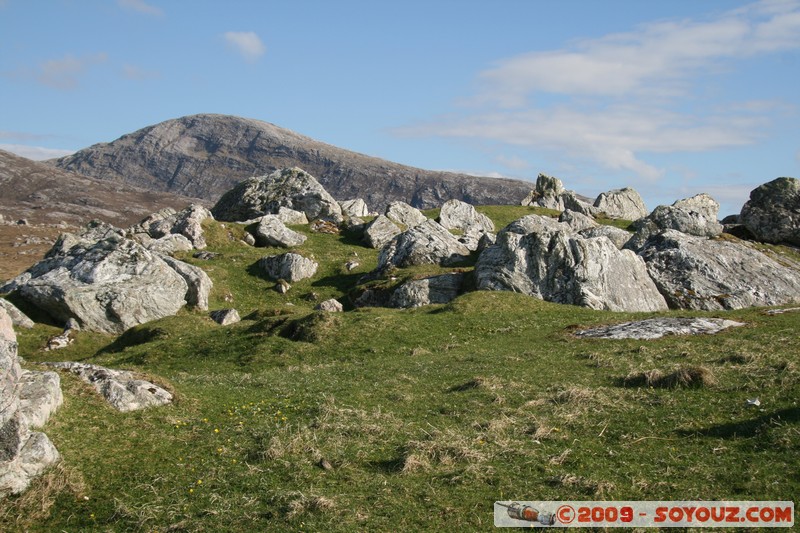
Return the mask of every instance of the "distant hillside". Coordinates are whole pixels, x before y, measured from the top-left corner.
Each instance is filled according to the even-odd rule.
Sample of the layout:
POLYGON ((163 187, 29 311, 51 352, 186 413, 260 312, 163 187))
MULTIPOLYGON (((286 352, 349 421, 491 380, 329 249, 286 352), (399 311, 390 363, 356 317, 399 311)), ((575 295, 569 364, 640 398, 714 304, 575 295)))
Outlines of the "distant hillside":
POLYGON ((57 223, 63 221, 73 224, 86 222, 95 218, 123 227, 139 221, 147 215, 164 207, 181 208, 196 200, 173 194, 158 193, 141 189, 124 183, 100 180, 65 171, 0 150, 0 213, 7 219, 27 219, 32 223, 57 223))
POLYGON ((477 205, 519 203, 533 187, 531 183, 515 180, 477 177, 461 174, 423 170, 356 153, 329 145, 262 121, 222 115, 202 114, 170 120, 125 135, 113 142, 97 144, 69 156, 50 162, 58 167, 103 180, 125 183, 155 191, 165 191, 214 201, 240 181, 248 177, 265 174, 280 168, 298 166, 315 176, 338 201, 362 197, 371 209, 381 209, 391 201, 402 200, 422 208, 437 207, 446 200, 456 198, 477 205))

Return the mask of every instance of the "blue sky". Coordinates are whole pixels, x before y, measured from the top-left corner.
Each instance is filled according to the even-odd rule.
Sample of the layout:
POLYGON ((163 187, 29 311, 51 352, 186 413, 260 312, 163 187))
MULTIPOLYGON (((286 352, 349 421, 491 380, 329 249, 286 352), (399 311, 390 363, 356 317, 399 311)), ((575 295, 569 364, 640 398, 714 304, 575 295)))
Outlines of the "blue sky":
POLYGON ((237 115, 267 121, 337 146, 423 168, 532 179, 540 172, 560 177, 568 188, 591 197, 607 189, 632 186, 641 192, 649 208, 700 192, 708 192, 722 204, 721 215, 737 212, 753 187, 780 176, 800 176, 800 0, 675 0, 655 2, 637 0, 333 1, 0 0, 0 147, 40 159, 108 141, 145 126, 184 115, 209 112, 237 115))

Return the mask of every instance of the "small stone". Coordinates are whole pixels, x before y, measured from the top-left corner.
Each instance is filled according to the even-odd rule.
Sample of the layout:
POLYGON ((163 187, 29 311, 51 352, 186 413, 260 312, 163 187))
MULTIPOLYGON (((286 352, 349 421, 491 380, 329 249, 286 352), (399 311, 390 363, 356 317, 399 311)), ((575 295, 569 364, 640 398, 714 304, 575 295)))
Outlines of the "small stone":
POLYGON ((291 289, 291 285, 283 279, 279 279, 276 284, 275 287, 276 292, 280 294, 285 294, 291 289))
POLYGON ((235 309, 224 309, 220 310, 212 311, 210 314, 211 319, 223 326, 224 326, 240 322, 241 319, 237 310, 235 309))
POLYGON ((327 312, 343 312, 343 306, 338 300, 334 299, 328 299, 318 304, 315 308, 315 310, 327 312))

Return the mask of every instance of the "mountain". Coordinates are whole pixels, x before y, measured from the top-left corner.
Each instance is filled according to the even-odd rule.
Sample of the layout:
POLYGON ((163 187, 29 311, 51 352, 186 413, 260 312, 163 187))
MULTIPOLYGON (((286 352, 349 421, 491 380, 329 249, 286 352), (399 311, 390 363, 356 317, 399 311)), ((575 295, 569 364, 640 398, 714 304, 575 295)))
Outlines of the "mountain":
POLYGON ((380 210, 391 201, 402 200, 421 208, 439 207, 444 201, 455 198, 477 205, 500 204, 518 204, 534 186, 524 181, 471 176, 463 174, 429 171, 398 164, 332 146, 266 122, 226 115, 200 114, 166 121, 123 136, 113 142, 94 145, 69 156, 49 162, 59 168, 108 181, 121 182, 155 191, 167 191, 183 195, 202 198, 213 202, 243 179, 256 175, 264 175, 277 169, 296 166, 312 174, 338 201, 362 197, 371 209, 380 210))
POLYGON ((40 224, 65 222, 81 224, 96 218, 121 227, 137 222, 149 214, 165 207, 181 208, 196 200, 177 195, 153 192, 122 183, 96 179, 59 169, 47 164, 30 160, 5 151, 0 150, 0 213, 8 220, 25 219, 32 223, 40 224))

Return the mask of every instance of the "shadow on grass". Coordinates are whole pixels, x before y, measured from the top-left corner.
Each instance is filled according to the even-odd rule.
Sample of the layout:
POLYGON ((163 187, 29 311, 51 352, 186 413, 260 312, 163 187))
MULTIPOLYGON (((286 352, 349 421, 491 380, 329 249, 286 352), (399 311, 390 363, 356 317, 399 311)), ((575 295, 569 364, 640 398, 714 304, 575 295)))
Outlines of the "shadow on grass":
POLYGON ((737 438, 735 437, 748 438, 753 437, 761 433, 771 425, 778 423, 785 423, 796 424, 800 423, 800 407, 791 407, 767 413, 752 419, 736 422, 713 425, 707 428, 698 430, 678 430, 678 433, 683 436, 700 436, 718 438, 737 438))

